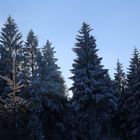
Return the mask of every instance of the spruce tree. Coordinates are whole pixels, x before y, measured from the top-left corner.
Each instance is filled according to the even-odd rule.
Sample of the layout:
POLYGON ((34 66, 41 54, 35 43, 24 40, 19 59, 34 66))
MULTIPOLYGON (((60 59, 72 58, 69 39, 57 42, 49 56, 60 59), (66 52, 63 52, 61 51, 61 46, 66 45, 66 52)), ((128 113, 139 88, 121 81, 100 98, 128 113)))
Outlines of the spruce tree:
POLYGON ((30 72, 30 77, 31 79, 34 74, 36 68, 37 58, 37 52, 38 40, 36 35, 35 37, 33 30, 30 30, 27 36, 27 39, 25 43, 24 51, 25 61, 24 59, 24 64, 26 64, 25 68, 28 73, 27 74, 27 78, 30 72))
MULTIPOLYGON (((6 73, 5 68, 5 61, 4 61, 6 57, 6 50, 2 47, 4 46, 0 45, 0 74, 3 75, 4 75, 5 71, 6 73)), ((0 96, 2 96, 2 94, 4 91, 5 85, 6 87, 6 82, 2 79, 0 79, 0 88, 1 86, 0 91, 0 96)))
MULTIPOLYGON (((2 69, 0 75, 6 76, 10 78, 12 78, 12 53, 14 49, 17 55, 16 58, 17 59, 16 68, 16 74, 17 76, 19 72, 20 60, 21 62, 20 54, 21 53, 19 53, 22 48, 22 42, 21 40, 22 36, 18 29, 18 28, 14 20, 14 19, 10 18, 12 17, 10 15, 7 19, 7 20, 4 24, 4 28, 3 26, 2 31, 0 37, 1 48, 0 51, 1 60, 1 64, 0 64, 2 69)), ((3 80, 3 85, 1 91, 2 92, 7 92, 9 88, 8 87, 6 84, 5 85, 3 80)))
POLYGON ((130 63, 129 70, 127 76, 127 81, 128 85, 127 83, 128 89, 128 91, 134 94, 137 90, 139 87, 139 80, 140 76, 139 78, 140 71, 139 70, 140 62, 140 58, 138 50, 135 48, 133 53, 133 57, 131 58, 130 63))
POLYGON ((73 77, 70 78, 74 81, 72 88, 71 89, 73 92, 73 98, 76 99, 85 101, 89 99, 93 99, 94 102, 97 103, 101 101, 107 96, 106 91, 108 90, 105 83, 108 76, 108 71, 107 69, 103 69, 103 65, 101 65, 101 59, 103 58, 99 58, 97 54, 98 49, 96 49, 96 42, 95 38, 91 35, 90 36, 90 32, 92 29, 85 23, 83 23, 83 25, 80 31, 79 30, 80 35, 78 35, 76 39, 77 40, 76 47, 72 50, 76 53, 77 57, 74 61, 76 62, 73 65, 73 69, 71 70, 73 74, 73 77))
POLYGON ((22 75, 23 83, 28 87, 29 87, 32 81, 34 73, 36 69, 37 65, 37 54, 38 50, 37 45, 38 47, 38 40, 36 35, 35 37, 33 30, 30 30, 28 33, 26 43, 25 41, 25 45, 23 49, 22 53, 24 60, 23 58, 23 62, 21 66, 22 71, 22 75))
POLYGON ((119 59, 117 60, 116 69, 115 68, 116 72, 114 74, 114 78, 113 83, 114 93, 116 94, 117 100, 117 107, 115 111, 114 112, 113 117, 113 121, 114 127, 116 130, 117 134, 119 134, 119 136, 123 134, 122 133, 121 125, 125 123, 125 118, 126 112, 125 114, 122 108, 124 103, 126 91, 126 75, 123 70, 123 67, 119 60, 119 59))
POLYGON ((64 80, 61 74, 60 67, 58 67, 57 63, 56 65, 57 59, 54 55, 56 52, 54 51, 54 47, 52 47, 50 42, 48 41, 47 41, 45 46, 42 48, 43 58, 44 68, 42 68, 41 77, 42 81, 46 81, 47 89, 48 87, 48 92, 50 92, 63 95, 65 94, 65 89, 64 80))
POLYGON ((127 95, 125 103, 123 108, 127 111, 128 114, 127 119, 127 125, 126 123, 125 127, 127 134, 128 138, 132 140, 139 140, 140 138, 140 134, 139 136, 140 130, 140 58, 138 50, 135 48, 133 53, 133 57, 131 58, 130 63, 129 70, 127 76, 127 95))
POLYGON ((127 77, 128 87, 128 91, 129 97, 128 102, 130 101, 129 113, 130 113, 128 117, 128 121, 133 124, 131 124, 131 129, 132 129, 131 131, 132 139, 136 140, 140 139, 140 133, 139 135, 140 131, 140 58, 138 50, 135 48, 134 50, 133 57, 130 62, 129 71, 127 77))
POLYGON ((42 54, 38 50, 37 65, 37 69, 35 79, 36 85, 38 83, 41 87, 39 93, 47 93, 64 95, 65 91, 64 79, 63 78, 59 69, 60 69, 56 63, 57 60, 54 55, 55 54, 54 47, 52 47, 50 42, 48 40, 42 49, 42 54), (38 78, 38 81, 37 80, 38 78))
MULTIPOLYGON (((110 89, 111 82, 108 74, 108 70, 103 68, 103 64, 102 66, 101 63, 102 58, 98 57, 96 45, 96 41, 95 39, 90 33, 92 30, 88 24, 84 23, 83 24, 81 30, 80 29, 79 34, 76 39, 77 41, 78 42, 74 45, 77 46, 72 50, 76 53, 77 57, 74 61, 72 72, 74 76, 70 78, 74 81, 72 88, 71 89, 73 93, 73 100, 72 104, 77 111, 79 112, 77 116, 82 116, 80 118, 78 117, 76 121, 74 122, 78 122, 79 118, 84 123, 78 124, 81 125, 83 124, 80 129, 88 128, 89 133, 88 137, 90 138, 88 139, 99 139, 100 135, 101 135, 104 124, 105 123, 109 124, 110 116, 109 114, 115 103, 114 100, 115 98, 113 94, 110 89), (83 120, 88 120, 86 121, 83 120)), ((108 130, 107 134, 108 132, 109 134, 109 128, 108 130)))
POLYGON ((37 67, 35 71, 33 76, 33 80, 31 84, 30 91, 32 95, 33 108, 33 112, 35 112, 31 119, 31 125, 33 135, 36 135, 36 137, 47 137, 50 139, 56 139, 55 133, 56 134, 57 132, 57 140, 59 136, 58 132, 62 130, 56 125, 59 124, 63 125, 61 121, 62 121, 63 118, 58 118, 58 116, 53 116, 53 113, 54 111, 56 115, 57 114, 62 113, 60 108, 62 107, 61 102, 62 99, 65 100, 64 93, 65 95, 65 90, 64 81, 62 77, 61 72, 58 70, 60 69, 56 63, 57 60, 54 55, 55 52, 54 49, 49 41, 48 40, 42 49, 42 53, 39 49, 37 52, 37 67), (49 134, 45 134, 44 128, 46 129, 49 134), (55 132, 49 131, 55 128, 55 132), (46 126, 42 125, 47 122, 46 126), (45 111, 46 107, 48 112, 45 111), (52 115, 53 117, 52 119, 51 117, 52 115))
POLYGON ((120 99, 122 94, 123 94, 126 87, 126 80, 125 73, 124 73, 122 64, 118 61, 120 60, 117 60, 117 66, 115 70, 116 70, 116 74, 115 72, 114 75, 115 80, 114 78, 115 89, 118 95, 119 99, 120 99))

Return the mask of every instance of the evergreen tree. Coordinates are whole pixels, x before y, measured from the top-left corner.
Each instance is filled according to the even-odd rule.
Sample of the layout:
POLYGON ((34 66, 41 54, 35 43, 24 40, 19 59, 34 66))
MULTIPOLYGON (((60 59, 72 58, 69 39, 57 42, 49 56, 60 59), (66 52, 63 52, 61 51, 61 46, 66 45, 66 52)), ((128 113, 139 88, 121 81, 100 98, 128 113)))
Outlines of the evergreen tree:
POLYGON ((65 93, 65 89, 64 80, 62 76, 60 71, 60 67, 58 67, 57 63, 56 65, 57 57, 56 59, 54 55, 56 52, 54 51, 54 47, 52 47, 50 42, 48 41, 47 41, 45 46, 42 48, 43 56, 43 60, 44 68, 42 68, 41 75, 41 79, 42 81, 46 81, 46 87, 48 91, 48 92, 64 95, 65 93))
POLYGON ((27 94, 30 91, 28 91, 32 81, 33 81, 33 76, 35 71, 37 67, 37 54, 38 50, 37 45, 38 47, 38 40, 36 35, 35 37, 33 30, 31 30, 28 32, 27 39, 23 48, 20 53, 22 57, 22 61, 20 67, 20 71, 19 78, 25 86, 24 87, 22 91, 23 92, 27 94))
POLYGON ((117 62, 116 73, 114 73, 114 76, 115 80, 114 78, 115 89, 118 95, 119 99, 120 99, 122 94, 123 94, 126 87, 126 82, 125 73, 123 71, 123 67, 121 63, 120 63, 118 59, 117 62))
POLYGON ((131 124, 131 131, 132 139, 138 140, 139 138, 140 140, 140 134, 139 136, 140 130, 140 58, 138 50, 135 47, 133 57, 130 62, 129 71, 127 77, 128 87, 128 91, 129 97, 128 102, 130 101, 131 103, 130 104, 128 120, 131 124))
POLYGON ((128 115, 124 118, 127 120, 123 125, 124 130, 126 131, 126 135, 128 139, 135 140, 139 140, 140 138, 140 134, 139 136, 140 130, 140 58, 138 50, 135 47, 134 51, 133 56, 131 59, 129 69, 127 76, 127 93, 125 99, 125 101, 123 107, 123 111, 128 115))
MULTIPOLYGON (((4 75, 4 72, 6 72, 5 69, 5 61, 4 61, 6 57, 6 50, 2 47, 4 46, 0 45, 0 74, 3 75, 4 75)), ((0 88, 1 86, 0 91, 0 96, 2 96, 2 94, 4 91, 6 84, 6 82, 2 79, 0 79, 0 88)))
MULTIPOLYGON (((19 71, 20 59, 21 61, 20 55, 19 53, 22 48, 21 33, 20 33, 16 24, 14 20, 14 19, 10 18, 12 17, 10 15, 7 19, 7 21, 5 23, 1 33, 0 40, 1 45, 0 50, 1 62, 0 66, 1 64, 1 70, 2 68, 0 75, 6 76, 10 78, 12 78, 12 53, 14 49, 16 53, 17 54, 16 59, 17 59, 16 68, 16 75, 18 75, 19 71)), ((2 92, 6 92, 7 90, 5 89, 9 89, 6 84, 3 84, 5 83, 3 80, 2 84, 3 83, 1 91, 2 92)))
POLYGON ((130 63, 129 70, 127 75, 128 91, 134 94, 135 96, 134 92, 135 93, 139 87, 139 80, 140 76, 139 78, 140 70, 139 72, 140 62, 140 58, 138 50, 135 48, 134 51, 133 56, 130 61, 130 63))
POLYGON ((35 78, 36 77, 34 81, 35 85, 36 85, 35 89, 40 91, 37 92, 42 93, 51 93, 64 95, 65 93, 65 89, 64 80, 62 76, 60 71, 58 70, 60 69, 56 63, 57 59, 54 56, 54 54, 55 52, 53 47, 51 47, 51 43, 48 41, 47 41, 45 46, 42 49, 42 55, 40 51, 38 51, 37 58, 37 69, 35 78), (41 87, 37 89, 37 84, 36 86, 37 83, 39 87, 40 86, 41 87))
POLYGON ((58 118, 58 116, 53 116, 53 113, 57 114, 62 113, 61 106, 62 108, 61 102, 62 98, 64 101, 65 99, 64 95, 65 93, 64 81, 59 70, 60 69, 57 65, 56 63, 57 59, 53 56, 55 52, 53 47, 51 47, 51 44, 48 40, 46 44, 42 49, 42 54, 40 50, 38 50, 37 55, 37 67, 35 71, 33 76, 33 80, 31 84, 30 91, 32 94, 33 112, 34 112, 32 116, 31 121, 32 136, 37 138, 39 137, 43 139, 45 139, 46 136, 50 139, 63 139, 58 137, 62 135, 61 133, 60 135, 61 130, 59 125, 63 126, 62 122, 63 118, 58 118), (45 134, 45 130, 43 129, 47 129, 48 134, 45 134), (52 128, 56 132, 51 132, 52 128), (42 125, 47 122, 46 126, 42 125), (43 111, 47 108, 47 112, 43 111), (57 136, 55 136, 56 134, 57 132, 57 136))
POLYGON ((38 47, 38 40, 36 35, 35 37, 33 30, 30 30, 27 36, 27 40, 26 40, 24 49, 23 50, 24 60, 23 67, 23 71, 25 75, 25 76, 27 79, 29 84, 30 84, 32 79, 37 66, 37 54, 38 50, 37 45, 38 47))
MULTIPOLYGON (((75 121, 77 121, 77 123, 79 119, 84 123, 78 124, 81 125, 83 124, 80 129, 88 128, 89 133, 88 137, 90 138, 88 139, 100 139, 103 128, 104 123, 110 124, 109 123, 110 117, 110 113, 111 109, 115 104, 114 100, 115 98, 109 87, 111 82, 108 74, 108 70, 103 68, 101 64, 101 59, 103 58, 99 58, 97 54, 98 49, 96 49, 96 42, 95 38, 91 35, 90 36, 90 31, 92 30, 88 24, 84 23, 83 24, 81 30, 80 29, 79 34, 76 39, 77 40, 76 47, 72 50, 76 53, 77 57, 74 61, 72 72, 74 76, 70 78, 74 81, 72 88, 71 89, 73 92, 73 100, 72 104, 73 104, 76 110, 80 112, 78 116, 82 116, 75 121), (86 121, 84 122, 84 120, 88 120, 86 121)), ((108 132, 109 134, 109 130, 108 128, 108 132)))
POLYGON ((119 61, 120 60, 117 60, 116 71, 114 74, 114 79, 113 83, 114 91, 116 95, 117 99, 117 107, 115 111, 114 110, 113 120, 114 128, 115 128, 118 135, 120 136, 122 135, 122 131, 121 126, 124 122, 125 124, 125 115, 126 115, 123 110, 122 107, 124 103, 126 91, 126 76, 123 70, 123 66, 122 65, 119 61))

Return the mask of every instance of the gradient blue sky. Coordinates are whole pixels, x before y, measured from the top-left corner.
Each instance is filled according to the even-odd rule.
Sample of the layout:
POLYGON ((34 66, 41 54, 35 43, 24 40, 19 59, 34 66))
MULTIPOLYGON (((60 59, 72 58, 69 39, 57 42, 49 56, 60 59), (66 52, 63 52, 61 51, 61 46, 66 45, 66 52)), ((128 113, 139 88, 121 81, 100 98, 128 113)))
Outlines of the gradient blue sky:
POLYGON ((129 64, 129 60, 132 55, 132 51, 134 47, 140 48, 140 0, 0 0, 0 26, 1 28, 9 14, 15 19, 20 31, 22 32, 23 37, 24 41, 28 32, 32 28, 39 39, 39 45, 41 48, 48 38, 52 43, 55 48, 56 52, 56 57, 59 58, 58 63, 62 71, 69 88, 72 82, 67 78, 71 76, 70 71, 75 55, 72 51, 73 46, 74 48, 75 39, 77 32, 81 26, 83 20, 92 26, 93 30, 92 34, 96 37, 97 41, 97 45, 99 50, 98 54, 103 57, 102 64, 108 69, 112 77, 113 75, 118 57, 123 64, 125 70, 129 64))

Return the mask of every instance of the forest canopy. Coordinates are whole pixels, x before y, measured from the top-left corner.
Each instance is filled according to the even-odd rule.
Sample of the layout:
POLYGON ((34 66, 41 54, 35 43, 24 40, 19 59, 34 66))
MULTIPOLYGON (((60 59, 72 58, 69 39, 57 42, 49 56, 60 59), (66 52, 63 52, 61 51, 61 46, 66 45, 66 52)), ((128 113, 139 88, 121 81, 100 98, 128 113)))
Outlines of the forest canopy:
POLYGON ((5 140, 20 140, 70 140, 140 140, 140 56, 138 48, 134 48, 127 73, 124 72, 122 63, 117 59, 114 77, 111 79, 107 68, 106 70, 102 62, 102 57, 98 56, 98 50, 95 37, 91 33, 92 29, 89 24, 83 22, 75 41, 75 45, 72 50, 77 55, 73 62, 71 71, 72 75, 70 78, 73 82, 71 89, 66 89, 66 84, 60 68, 57 63, 57 59, 55 56, 56 51, 52 44, 48 39, 42 48, 38 44, 39 39, 32 29, 29 31, 25 40, 22 39, 22 35, 14 19, 10 16, 9 16, 1 29, 0 38, 0 139, 5 140), (68 99, 67 90, 72 91, 73 97, 68 99))

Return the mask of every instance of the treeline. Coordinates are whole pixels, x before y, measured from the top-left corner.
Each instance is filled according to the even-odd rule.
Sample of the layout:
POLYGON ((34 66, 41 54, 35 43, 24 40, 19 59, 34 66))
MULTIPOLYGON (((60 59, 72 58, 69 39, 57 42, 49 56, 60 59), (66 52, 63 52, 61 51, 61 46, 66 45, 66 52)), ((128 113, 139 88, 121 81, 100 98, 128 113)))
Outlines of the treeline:
POLYGON ((140 56, 138 51, 135 47, 127 73, 124 73, 122 64, 117 60, 116 71, 112 80, 110 77, 108 71, 101 63, 102 58, 98 56, 95 36, 90 35, 92 30, 88 24, 84 23, 78 33, 73 51, 77 54, 73 64, 72 74, 73 86, 68 90, 71 90, 74 96, 70 99, 67 98, 67 91, 65 82, 55 57, 55 51, 49 39, 43 47, 38 47, 38 39, 32 30, 30 30, 25 41, 22 40, 22 36, 14 20, 9 16, 3 26, 0 35, 0 140, 7 140, 15 139, 20 140, 88 140, 140 140, 140 56))

